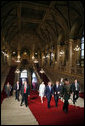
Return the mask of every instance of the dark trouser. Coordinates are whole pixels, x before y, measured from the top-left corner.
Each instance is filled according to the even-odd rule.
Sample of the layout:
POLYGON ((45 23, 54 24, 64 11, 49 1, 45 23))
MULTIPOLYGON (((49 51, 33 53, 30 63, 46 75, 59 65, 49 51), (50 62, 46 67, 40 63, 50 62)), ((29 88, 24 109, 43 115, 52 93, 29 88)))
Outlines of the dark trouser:
POLYGON ((53 96, 48 96, 50 97, 47 97, 48 104, 48 108, 50 108, 50 104, 51 98, 53 96))
POLYGON ((10 95, 10 91, 7 91, 6 93, 8 98, 10 95))
POLYGON ((68 104, 69 106, 68 100, 66 100, 64 101, 63 110, 64 112, 68 112, 68 104))
POLYGON ((56 106, 57 107, 59 96, 60 95, 55 95, 54 98, 56 106))
POLYGON ((75 105, 75 103, 79 96, 79 91, 74 91, 73 98, 73 102, 75 105), (75 98, 75 96, 76 96, 76 97, 75 98))
POLYGON ((21 105, 25 100, 25 104, 27 107, 28 103, 28 96, 25 92, 22 96, 22 98, 21 105))
POLYGON ((15 100, 16 98, 19 102, 19 90, 16 90, 15 96, 15 100))

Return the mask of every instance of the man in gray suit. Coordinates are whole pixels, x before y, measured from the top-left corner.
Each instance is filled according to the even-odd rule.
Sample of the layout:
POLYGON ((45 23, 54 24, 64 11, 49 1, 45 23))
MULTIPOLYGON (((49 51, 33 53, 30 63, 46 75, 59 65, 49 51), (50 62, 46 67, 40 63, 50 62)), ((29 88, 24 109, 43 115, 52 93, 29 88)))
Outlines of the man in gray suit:
POLYGON ((72 85, 72 90, 71 88, 73 95, 73 103, 74 105, 79 96, 80 86, 78 82, 77 83, 77 79, 75 79, 74 83, 72 85))

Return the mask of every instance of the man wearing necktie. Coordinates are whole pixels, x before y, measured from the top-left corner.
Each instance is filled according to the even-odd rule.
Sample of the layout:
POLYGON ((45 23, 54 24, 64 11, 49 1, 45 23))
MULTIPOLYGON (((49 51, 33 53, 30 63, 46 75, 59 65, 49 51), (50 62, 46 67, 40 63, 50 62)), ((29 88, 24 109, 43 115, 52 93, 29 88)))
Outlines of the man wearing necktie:
POLYGON ((66 113, 68 113, 68 108, 69 102, 68 101, 70 98, 71 93, 70 90, 70 83, 68 79, 66 77, 64 80, 64 83, 61 94, 62 94, 64 101, 63 107, 63 111, 66 113))
POLYGON ((59 81, 56 81, 56 85, 55 83, 53 90, 54 88, 54 98, 56 106, 57 107, 59 97, 60 91, 61 87, 60 89, 59 81))
POLYGON ((21 101, 19 100, 19 96, 20 86, 19 82, 18 80, 14 87, 15 93, 15 100, 18 99, 16 100, 21 101))
POLYGON ((45 95, 47 98, 48 104, 48 108, 50 108, 50 104, 51 98, 53 95, 53 87, 51 86, 51 82, 48 82, 48 86, 47 84, 45 91, 45 95))
POLYGON ((21 89, 23 93, 22 94, 22 100, 20 106, 22 106, 22 104, 25 100, 25 105, 27 108, 28 104, 28 97, 30 94, 30 88, 26 81, 25 80, 24 85, 22 85, 21 89))
POLYGON ((80 86, 78 82, 77 83, 77 79, 76 78, 73 84, 72 83, 72 87, 73 99, 73 103, 74 105, 79 96, 80 86))

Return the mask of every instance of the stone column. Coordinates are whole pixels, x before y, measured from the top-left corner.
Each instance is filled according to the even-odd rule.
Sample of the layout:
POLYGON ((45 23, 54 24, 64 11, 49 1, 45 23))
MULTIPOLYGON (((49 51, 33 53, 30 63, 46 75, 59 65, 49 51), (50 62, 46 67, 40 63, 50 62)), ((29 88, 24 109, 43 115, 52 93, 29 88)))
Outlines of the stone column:
POLYGON ((69 39, 69 51, 68 49, 69 53, 69 72, 71 73, 72 61, 72 47, 73 39, 69 39))
MULTIPOLYGON (((76 61, 77 59, 77 65, 80 65, 80 63, 81 51, 80 50, 76 52, 77 54, 76 61)), ((79 47, 81 47, 80 43, 81 44, 80 39, 77 40, 77 41, 78 48, 79 47)))
POLYGON ((57 48, 57 65, 59 65, 60 61, 60 45, 58 43, 57 48))
POLYGON ((8 50, 7 62, 10 67, 11 65, 11 59, 12 61, 11 57, 11 54, 8 50))
POLYGON ((63 47, 64 54, 62 56, 62 60, 64 66, 65 64, 65 47, 63 47))

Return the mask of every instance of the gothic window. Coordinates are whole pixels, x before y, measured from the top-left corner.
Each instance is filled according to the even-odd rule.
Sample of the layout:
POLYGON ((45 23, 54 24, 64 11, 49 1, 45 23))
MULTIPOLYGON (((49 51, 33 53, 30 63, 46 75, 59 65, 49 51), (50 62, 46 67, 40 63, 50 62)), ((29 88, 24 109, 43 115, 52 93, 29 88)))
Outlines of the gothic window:
POLYGON ((27 78, 27 70, 23 70, 21 73, 21 78, 27 78))
POLYGON ((81 42, 81 59, 84 59, 84 37, 82 37, 81 42))
POLYGON ((81 66, 84 66, 84 35, 81 40, 81 66))

